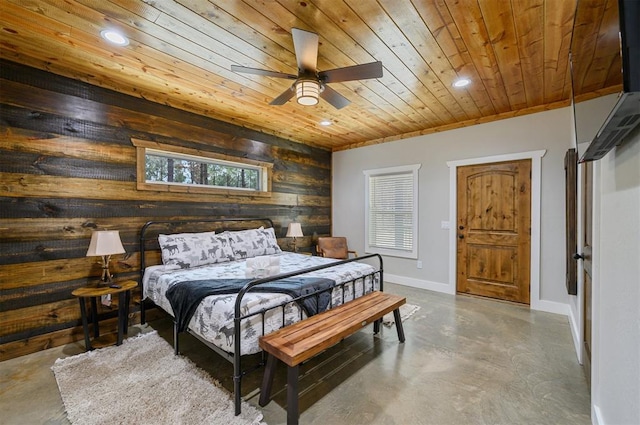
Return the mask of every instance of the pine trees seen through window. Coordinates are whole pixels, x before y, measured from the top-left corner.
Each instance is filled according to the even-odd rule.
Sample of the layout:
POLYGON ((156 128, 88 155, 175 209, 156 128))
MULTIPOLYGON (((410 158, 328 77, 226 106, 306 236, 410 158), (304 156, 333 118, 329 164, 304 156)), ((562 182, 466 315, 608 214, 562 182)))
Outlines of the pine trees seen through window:
POLYGON ((260 170, 255 167, 251 167, 240 164, 236 165, 228 162, 201 159, 177 157, 176 155, 168 155, 152 151, 148 149, 145 158, 145 178, 148 183, 156 182, 211 186, 225 188, 260 190, 260 170))
POLYGON ((137 151, 137 189, 142 190, 193 193, 223 193, 228 195, 230 191, 239 196, 254 196, 267 197, 271 196, 271 183, 273 164, 245 157, 237 157, 204 150, 166 144, 132 138, 131 141, 137 151))

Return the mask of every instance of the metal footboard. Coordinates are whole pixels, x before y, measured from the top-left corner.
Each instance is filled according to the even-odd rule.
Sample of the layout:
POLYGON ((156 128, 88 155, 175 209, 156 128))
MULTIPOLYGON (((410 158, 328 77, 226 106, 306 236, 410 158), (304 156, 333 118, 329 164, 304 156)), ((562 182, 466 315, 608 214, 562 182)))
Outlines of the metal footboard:
MULTIPOLYGON (((317 302, 319 295, 327 291, 332 291, 341 287, 343 296, 342 303, 345 301, 345 292, 344 288, 349 285, 353 285, 353 298, 356 298, 356 290, 355 285, 358 280, 362 280, 362 296, 367 293, 365 283, 367 278, 371 278, 371 291, 374 291, 375 283, 374 277, 378 274, 379 290, 383 292, 383 262, 382 257, 378 254, 370 254, 365 256, 340 261, 281 274, 261 279, 257 279, 246 284, 240 291, 236 297, 234 316, 234 356, 233 360, 234 370, 234 392, 235 414, 238 415, 241 413, 241 380, 244 373, 241 366, 241 321, 259 314, 264 315, 268 311, 280 308, 284 309, 285 306, 293 302, 298 302, 306 298, 315 297, 317 302), (340 265, 363 260, 370 258, 377 258, 379 263, 378 269, 373 272, 350 281, 340 283, 330 288, 317 291, 288 301, 279 306, 277 306, 247 315, 242 315, 241 310, 241 306, 244 295, 249 292, 253 288, 259 285, 324 269, 335 267, 340 265)), ((331 296, 328 311, 333 307, 331 296)), ((262 333, 264 336, 264 323, 262 333)))

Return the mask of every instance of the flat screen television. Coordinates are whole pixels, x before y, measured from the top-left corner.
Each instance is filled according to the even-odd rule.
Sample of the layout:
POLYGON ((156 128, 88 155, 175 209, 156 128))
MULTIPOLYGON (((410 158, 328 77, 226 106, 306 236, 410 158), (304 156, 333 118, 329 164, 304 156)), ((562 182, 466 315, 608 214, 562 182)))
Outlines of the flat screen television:
POLYGON ((600 159, 622 142, 627 134, 640 123, 640 0, 578 0, 576 8, 571 44, 570 55, 572 90, 572 98, 577 148, 581 162, 600 159))

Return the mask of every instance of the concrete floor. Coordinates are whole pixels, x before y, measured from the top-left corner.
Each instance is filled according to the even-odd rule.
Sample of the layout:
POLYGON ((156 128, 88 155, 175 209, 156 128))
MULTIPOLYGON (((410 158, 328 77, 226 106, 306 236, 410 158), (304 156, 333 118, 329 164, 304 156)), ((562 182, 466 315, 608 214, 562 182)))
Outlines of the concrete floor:
MULTIPOLYGON (((395 328, 384 328, 380 336, 373 337, 371 325, 300 367, 300 424, 591 424, 589 394, 581 366, 577 362, 567 318, 562 316, 532 311, 523 306, 463 296, 451 296, 388 283, 385 290, 406 296, 409 303, 420 305, 422 309, 404 323, 406 342, 399 345, 395 328)), ((83 345, 79 342, 10 360, 0 363, 0 410, 3 424, 68 424, 51 368, 55 359, 83 352, 83 345)), ((187 334, 181 337, 181 352, 221 382, 226 389, 232 390, 232 365, 187 334)), ((270 425, 286 423, 286 368, 280 367, 275 378, 272 402, 262 409, 265 421, 270 425)), ((257 407, 262 369, 243 378, 243 397, 257 407)), ((171 342, 171 321, 165 317, 144 326, 132 326, 129 335, 156 329, 171 342)))

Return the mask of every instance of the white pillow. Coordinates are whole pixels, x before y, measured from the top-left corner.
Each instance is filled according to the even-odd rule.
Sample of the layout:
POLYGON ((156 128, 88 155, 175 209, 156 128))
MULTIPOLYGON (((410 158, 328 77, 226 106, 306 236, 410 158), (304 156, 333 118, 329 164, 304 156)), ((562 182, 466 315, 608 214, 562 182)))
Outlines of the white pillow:
POLYGON ((228 235, 229 240, 234 256, 236 260, 280 253, 281 250, 277 243, 274 230, 273 228, 269 228, 259 227, 261 228, 238 231, 229 231, 223 233, 228 235))
POLYGON ((161 234, 158 237, 160 247, 162 251, 162 259, 164 265, 177 265, 181 268, 187 268, 233 260, 233 252, 231 249, 227 235, 223 234, 217 235, 213 232, 204 232, 200 233, 191 233, 171 234, 167 235, 161 234))

